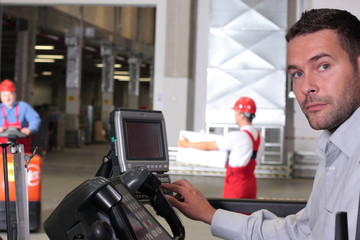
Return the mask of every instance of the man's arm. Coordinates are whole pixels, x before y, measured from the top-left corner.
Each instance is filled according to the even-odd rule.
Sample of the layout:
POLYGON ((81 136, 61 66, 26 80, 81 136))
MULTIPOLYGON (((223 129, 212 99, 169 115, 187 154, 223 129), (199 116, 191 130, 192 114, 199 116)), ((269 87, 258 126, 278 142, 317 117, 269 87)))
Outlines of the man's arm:
POLYGON ((218 145, 217 147, 216 141, 202 142, 190 142, 186 137, 182 136, 184 138, 180 140, 178 140, 178 147, 191 148, 193 148, 201 150, 219 150, 218 145))
MULTIPOLYGON (((34 133, 38 131, 40 127, 41 121, 40 115, 28 104, 24 102, 25 119, 28 124, 27 129, 26 128, 22 128, 21 131, 22 132, 25 134, 30 135, 28 134, 34 133)), ((20 109, 19 110, 20 112, 20 109)))
POLYGON ((308 239, 311 233, 309 226, 307 211, 304 209, 294 215, 290 215, 285 218, 280 218, 266 210, 260 210, 248 216, 243 214, 220 209, 214 209, 199 190, 192 186, 187 180, 183 179, 170 184, 163 183, 162 187, 176 193, 174 197, 166 195, 170 204, 175 207, 187 217, 194 220, 202 221, 211 225, 211 231, 214 236, 225 239, 308 239))

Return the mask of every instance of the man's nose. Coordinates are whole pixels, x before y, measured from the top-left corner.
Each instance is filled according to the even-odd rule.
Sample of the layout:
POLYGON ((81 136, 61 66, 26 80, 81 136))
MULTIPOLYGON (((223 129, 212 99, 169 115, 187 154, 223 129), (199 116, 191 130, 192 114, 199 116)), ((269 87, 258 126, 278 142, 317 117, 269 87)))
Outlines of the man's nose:
POLYGON ((305 95, 313 94, 318 92, 319 90, 318 82, 315 76, 311 74, 306 74, 308 75, 304 76, 304 79, 302 87, 302 93, 305 95))

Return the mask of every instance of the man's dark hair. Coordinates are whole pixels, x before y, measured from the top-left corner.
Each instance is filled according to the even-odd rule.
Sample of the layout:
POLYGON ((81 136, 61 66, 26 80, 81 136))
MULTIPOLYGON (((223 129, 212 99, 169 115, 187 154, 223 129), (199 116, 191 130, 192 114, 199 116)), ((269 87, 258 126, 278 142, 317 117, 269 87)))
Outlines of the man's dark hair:
POLYGON ((350 60, 353 65, 355 70, 357 70, 357 59, 360 54, 360 22, 355 16, 348 12, 344 10, 332 9, 312 9, 314 10, 305 11, 302 15, 300 19, 288 30, 286 37, 287 42, 298 36, 310 33, 314 33, 318 31, 327 29, 334 30, 338 33, 338 35, 341 47, 348 53, 350 60))

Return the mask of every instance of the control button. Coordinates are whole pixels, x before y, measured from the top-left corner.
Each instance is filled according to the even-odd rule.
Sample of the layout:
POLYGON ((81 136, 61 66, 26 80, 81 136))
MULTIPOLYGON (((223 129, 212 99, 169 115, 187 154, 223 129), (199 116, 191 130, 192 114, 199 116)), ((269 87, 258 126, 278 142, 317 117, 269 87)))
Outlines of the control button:
POLYGON ((163 234, 161 233, 163 232, 160 227, 156 227, 155 229, 159 234, 163 234))
POLYGON ((146 235, 149 240, 151 240, 155 238, 149 233, 146 234, 146 235))
POLYGON ((157 237, 158 235, 158 233, 154 230, 151 231, 151 232, 154 237, 157 237))

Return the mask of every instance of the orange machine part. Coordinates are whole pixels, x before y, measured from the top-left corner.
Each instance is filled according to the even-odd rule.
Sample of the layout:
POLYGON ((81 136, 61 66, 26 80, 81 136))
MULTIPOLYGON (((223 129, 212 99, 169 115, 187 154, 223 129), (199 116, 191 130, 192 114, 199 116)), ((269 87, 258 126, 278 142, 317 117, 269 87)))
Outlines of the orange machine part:
MULTIPOLYGON (((28 193, 29 201, 41 201, 41 195, 42 173, 42 158, 36 154, 31 160, 28 166, 28 193)), ((9 195, 10 201, 16 201, 15 192, 15 180, 13 160, 13 154, 7 154, 8 175, 9 191, 9 195)), ((5 201, 5 184, 4 180, 3 159, 2 152, 0 155, 0 201, 5 201)))

